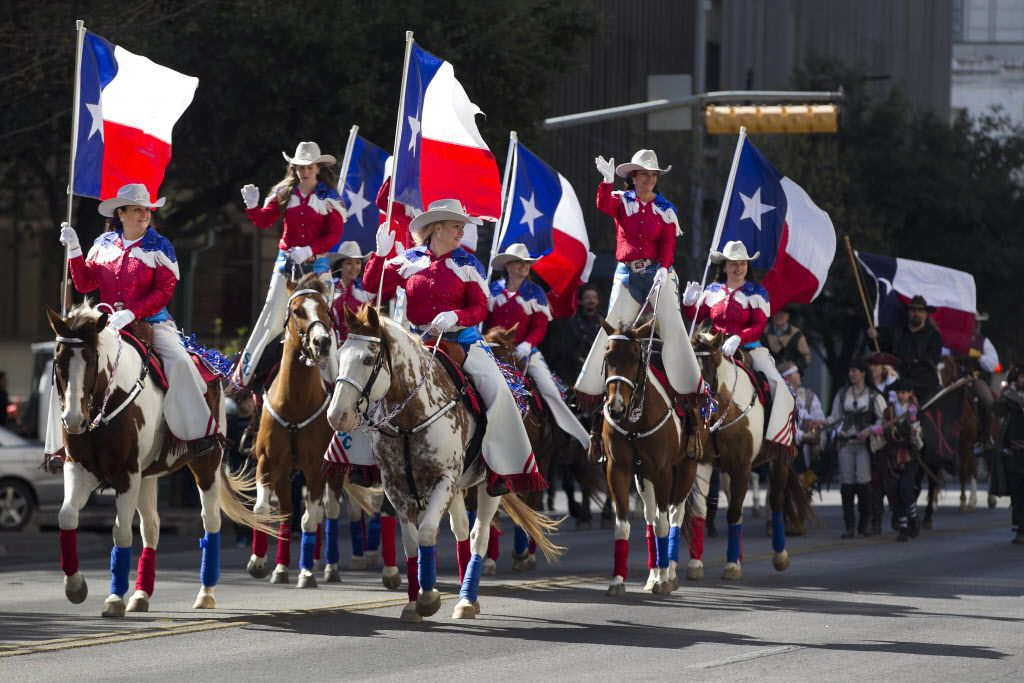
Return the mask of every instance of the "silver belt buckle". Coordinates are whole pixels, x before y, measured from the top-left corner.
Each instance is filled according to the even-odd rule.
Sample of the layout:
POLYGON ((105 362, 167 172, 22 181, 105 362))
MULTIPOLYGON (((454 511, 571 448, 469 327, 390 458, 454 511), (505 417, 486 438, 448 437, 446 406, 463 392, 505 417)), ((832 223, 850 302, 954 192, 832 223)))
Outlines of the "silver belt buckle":
POLYGON ((639 273, 646 269, 647 265, 647 259, 636 259, 638 260, 631 261, 628 265, 631 270, 635 273, 639 273))

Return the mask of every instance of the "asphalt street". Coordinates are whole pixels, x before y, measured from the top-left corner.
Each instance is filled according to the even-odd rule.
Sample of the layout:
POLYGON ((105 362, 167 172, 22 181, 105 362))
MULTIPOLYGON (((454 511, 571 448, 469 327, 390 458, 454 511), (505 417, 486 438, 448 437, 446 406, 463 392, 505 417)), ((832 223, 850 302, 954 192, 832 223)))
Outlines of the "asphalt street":
POLYGON ((439 613, 418 626, 398 622, 406 590, 388 592, 373 572, 343 572, 343 583, 306 591, 252 579, 243 571, 249 550, 234 546, 227 525, 216 611, 191 611, 198 584, 199 551, 193 538, 164 536, 158 556, 156 589, 150 612, 115 620, 99 617, 108 582, 109 535, 84 533, 79 547, 91 594, 82 605, 72 605, 64 597, 54 532, 0 536, 0 680, 20 681, 143 679, 150 681, 215 680, 465 680, 502 677, 529 680, 852 680, 1022 680, 1024 669, 1024 546, 1012 545, 1005 498, 998 508, 959 513, 956 494, 947 490, 934 528, 907 545, 894 543, 895 532, 868 539, 840 540, 838 496, 830 493, 816 505, 824 526, 789 542, 793 562, 785 573, 773 571, 762 520, 746 516, 742 581, 721 581, 725 538, 707 539, 705 580, 686 582, 671 596, 644 595, 640 590, 647 571, 642 521, 634 522, 627 595, 616 599, 604 596, 612 561, 611 530, 565 531, 556 540, 569 549, 562 561, 523 575, 511 572, 510 534, 504 537, 498 574, 481 581, 481 613, 474 622, 451 620, 455 587, 454 544, 446 529, 441 538, 439 588, 447 593, 439 613))

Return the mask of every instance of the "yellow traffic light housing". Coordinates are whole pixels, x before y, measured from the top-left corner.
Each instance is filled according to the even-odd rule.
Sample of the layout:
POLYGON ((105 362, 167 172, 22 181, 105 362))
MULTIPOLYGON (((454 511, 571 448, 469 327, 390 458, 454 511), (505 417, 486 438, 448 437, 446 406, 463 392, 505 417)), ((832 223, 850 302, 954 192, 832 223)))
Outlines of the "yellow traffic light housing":
POLYGON ((838 106, 832 104, 815 104, 811 105, 708 105, 705 109, 705 130, 711 134, 737 134, 741 126, 746 128, 749 134, 768 133, 835 133, 837 129, 838 106))

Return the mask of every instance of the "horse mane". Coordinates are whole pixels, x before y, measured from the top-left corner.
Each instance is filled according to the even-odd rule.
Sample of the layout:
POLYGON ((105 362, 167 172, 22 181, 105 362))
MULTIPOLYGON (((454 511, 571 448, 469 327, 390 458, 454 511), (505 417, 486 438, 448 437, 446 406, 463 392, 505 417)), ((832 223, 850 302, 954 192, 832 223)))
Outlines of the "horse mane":
POLYGON ((90 324, 94 325, 97 323, 102 311, 93 305, 91 299, 86 298, 83 302, 72 307, 65 318, 65 322, 72 331, 77 331, 90 324))
POLYGON ((307 273, 296 283, 295 287, 296 291, 302 289, 310 289, 316 291, 322 296, 326 296, 327 292, 326 285, 317 273, 307 273))

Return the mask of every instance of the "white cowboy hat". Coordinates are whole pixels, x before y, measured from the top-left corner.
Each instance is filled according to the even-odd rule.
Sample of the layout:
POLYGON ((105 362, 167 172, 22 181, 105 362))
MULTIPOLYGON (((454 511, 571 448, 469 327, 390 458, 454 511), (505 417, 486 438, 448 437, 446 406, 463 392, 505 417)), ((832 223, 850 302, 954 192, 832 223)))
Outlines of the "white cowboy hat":
POLYGON ((643 170, 654 171, 660 174, 666 174, 671 170, 672 166, 670 165, 663 169, 659 167, 657 156, 653 150, 645 149, 641 149, 633 155, 631 162, 621 164, 616 167, 616 174, 624 178, 628 177, 631 172, 643 170))
POLYGON ((360 259, 364 260, 373 254, 373 251, 363 254, 357 242, 350 240, 341 243, 337 250, 330 255, 332 261, 338 261, 348 259, 360 259))
POLYGON ((491 261, 491 265, 494 270, 499 270, 504 268, 506 264, 516 261, 520 261, 531 264, 539 260, 539 258, 532 258, 526 245, 522 243, 515 243, 508 246, 505 251, 494 256, 491 261))
POLYGON ((749 255, 745 246, 741 241, 728 241, 721 252, 715 251, 711 251, 711 262, 718 264, 727 261, 750 261, 755 260, 760 256, 760 251, 751 256, 749 255))
POLYGON ((440 221, 446 221, 471 222, 478 225, 482 222, 467 214, 465 208, 458 199, 441 199, 430 203, 428 210, 412 219, 409 226, 411 232, 418 232, 430 224, 440 221))
POLYGON ((167 199, 162 197, 155 202, 151 202, 149 192, 145 185, 139 183, 123 185, 118 191, 116 197, 102 201, 99 205, 98 210, 101 215, 108 217, 113 217, 116 209, 126 206, 140 206, 151 209, 162 207, 167 199))
POLYGON ((326 154, 322 154, 317 143, 311 141, 307 142, 301 142, 297 145, 294 157, 289 157, 286 152, 282 152, 283 157, 289 164, 297 166, 306 166, 319 163, 334 165, 337 161, 334 156, 326 154))

